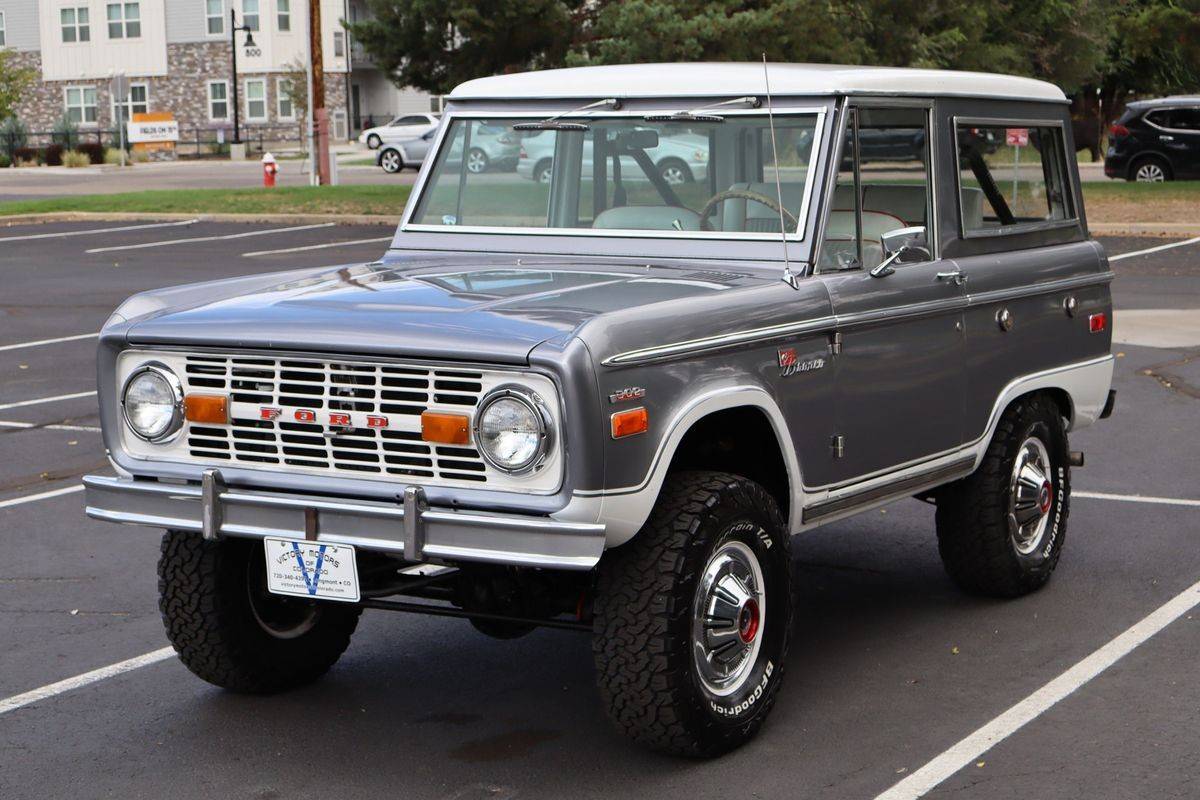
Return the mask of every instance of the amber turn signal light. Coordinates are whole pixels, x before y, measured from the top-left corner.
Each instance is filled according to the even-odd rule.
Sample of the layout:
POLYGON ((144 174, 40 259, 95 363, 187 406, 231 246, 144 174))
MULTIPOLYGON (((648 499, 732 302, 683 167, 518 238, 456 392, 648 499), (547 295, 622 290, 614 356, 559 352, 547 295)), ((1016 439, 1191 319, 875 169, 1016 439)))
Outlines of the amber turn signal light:
POLYGON ((422 431, 422 441, 461 445, 469 443, 469 418, 463 415, 439 413, 426 411, 421 415, 422 431))
POLYGON ((228 413, 228 397, 223 395, 189 394, 184 397, 184 405, 185 417, 188 421, 215 424, 226 424, 229 418, 228 413))
POLYGON ((614 440, 646 432, 648 428, 648 413, 644 406, 630 410, 614 413, 611 418, 611 433, 614 440))

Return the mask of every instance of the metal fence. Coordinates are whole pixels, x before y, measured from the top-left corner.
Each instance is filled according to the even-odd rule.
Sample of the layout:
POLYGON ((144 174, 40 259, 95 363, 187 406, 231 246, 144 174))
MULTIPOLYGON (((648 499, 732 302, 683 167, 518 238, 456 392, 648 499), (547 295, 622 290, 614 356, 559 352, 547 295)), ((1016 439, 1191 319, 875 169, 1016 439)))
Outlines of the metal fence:
MULTIPOLYGON (((114 148, 119 146, 119 129, 81 128, 68 131, 31 131, 19 136, 10 131, 0 132, 0 150, 10 161, 25 160, 56 160, 56 154, 77 149, 114 148)), ((232 126, 222 127, 181 126, 176 151, 178 157, 190 159, 219 158, 228 155, 233 136, 232 126)), ((286 125, 244 125, 241 129, 241 139, 247 146, 247 153, 257 155, 273 150, 303 148, 304 140, 300 124, 286 125)))

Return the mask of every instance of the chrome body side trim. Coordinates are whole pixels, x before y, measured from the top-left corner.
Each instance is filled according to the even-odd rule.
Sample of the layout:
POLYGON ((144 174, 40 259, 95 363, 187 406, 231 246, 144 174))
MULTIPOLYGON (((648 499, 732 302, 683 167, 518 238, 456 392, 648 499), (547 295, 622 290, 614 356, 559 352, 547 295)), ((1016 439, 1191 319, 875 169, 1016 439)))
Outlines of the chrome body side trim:
POLYGON ((901 319, 912 319, 963 310, 968 307, 1013 300, 1110 283, 1115 275, 1111 271, 1053 280, 1017 288, 991 291, 923 303, 896 306, 886 309, 839 316, 828 316, 797 322, 673 343, 616 354, 603 360, 602 364, 609 367, 637 365, 749 344, 761 343, 777 338, 844 329, 901 319))
POLYGON ((170 484, 93 475, 85 477, 87 515, 94 519, 200 533, 206 528, 204 509, 211 506, 219 511, 209 521, 218 535, 251 538, 279 536, 301 540, 314 531, 318 542, 353 545, 364 550, 393 553, 411 560, 464 561, 588 571, 598 562, 605 545, 605 524, 561 521, 547 517, 451 510, 424 506, 418 491, 394 504, 316 496, 250 491, 213 485, 210 498, 196 484, 170 484), (407 509, 415 509, 417 516, 406 520, 407 509), (319 517, 319 525, 313 525, 312 515, 319 517))

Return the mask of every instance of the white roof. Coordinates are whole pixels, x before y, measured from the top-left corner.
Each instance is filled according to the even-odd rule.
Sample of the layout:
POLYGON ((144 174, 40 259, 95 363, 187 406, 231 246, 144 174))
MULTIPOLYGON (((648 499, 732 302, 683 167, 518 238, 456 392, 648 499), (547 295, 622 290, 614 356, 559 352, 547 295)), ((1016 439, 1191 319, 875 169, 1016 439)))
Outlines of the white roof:
MULTIPOLYGON (((702 63, 633 64, 546 70, 475 79, 461 84, 452 91, 450 99, 510 99, 680 97, 696 96, 721 97, 764 93, 764 75, 761 63, 702 63)), ((961 96, 1066 102, 1065 94, 1056 86, 1040 80, 999 74, 959 71, 835 65, 769 63, 768 67, 772 94, 777 96, 858 94, 873 95, 961 96)))

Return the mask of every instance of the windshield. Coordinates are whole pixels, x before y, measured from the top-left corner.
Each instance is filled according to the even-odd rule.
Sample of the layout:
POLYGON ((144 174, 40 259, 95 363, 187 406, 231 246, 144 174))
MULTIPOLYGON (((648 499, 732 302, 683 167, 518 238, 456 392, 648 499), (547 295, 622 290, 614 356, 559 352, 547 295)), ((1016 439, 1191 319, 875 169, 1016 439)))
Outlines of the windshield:
POLYGON ((800 236, 811 181, 809 168, 820 119, 817 113, 776 114, 775 127, 779 164, 776 170, 767 114, 757 112, 714 119, 647 122, 642 116, 569 118, 587 125, 587 130, 517 130, 513 126, 534 121, 529 118, 454 119, 450 124, 409 224, 435 228, 563 229, 567 232, 589 231, 746 236, 779 237, 782 224, 775 177, 779 177, 783 203, 782 225, 789 235, 800 236))

